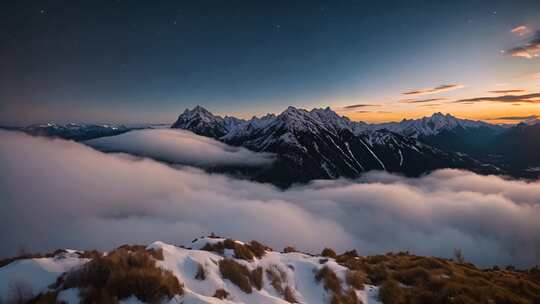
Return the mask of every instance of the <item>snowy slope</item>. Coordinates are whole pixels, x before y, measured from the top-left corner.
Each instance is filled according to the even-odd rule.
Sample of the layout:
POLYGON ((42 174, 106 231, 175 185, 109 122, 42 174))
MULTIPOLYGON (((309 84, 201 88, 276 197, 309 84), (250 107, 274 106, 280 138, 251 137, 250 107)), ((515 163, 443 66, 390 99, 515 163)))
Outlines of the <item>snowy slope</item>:
POLYGON ((50 258, 44 258, 24 259, 15 261, 5 266, 0 268, 0 299, 8 297, 10 292, 16 287, 26 289, 35 294, 47 290, 48 286, 54 283, 61 274, 85 263, 89 260, 87 259, 79 258, 79 256, 75 251, 69 250, 65 253, 62 253, 50 258))
MULTIPOLYGON (((250 261, 235 259, 231 250, 226 249, 223 255, 213 252, 198 250, 206 244, 224 241, 223 239, 211 238, 200 238, 192 244, 193 249, 189 249, 167 244, 162 242, 154 242, 147 248, 162 249, 164 259, 158 262, 158 266, 171 271, 184 286, 184 294, 171 299, 168 303, 183 303, 187 304, 202 303, 266 303, 271 304, 278 303, 283 304, 288 303, 279 292, 275 290, 265 275, 263 275, 263 286, 261 290, 254 289, 250 294, 244 292, 229 280, 222 277, 218 265, 219 261, 225 258, 231 258, 252 270, 260 266, 265 270, 272 269, 284 275, 282 283, 283 288, 290 287, 294 296, 299 303, 321 304, 330 302, 331 294, 323 288, 323 284, 316 281, 314 275, 315 271, 325 266, 330 267, 342 281, 344 289, 349 287, 345 282, 346 268, 336 263, 332 258, 321 265, 321 257, 313 256, 298 252, 282 253, 274 251, 267 251, 265 255, 250 261), (212 296, 219 289, 225 289, 229 294, 226 299, 221 300, 212 296), (200 264, 204 267, 206 275, 204 280, 195 279, 200 264)), ((57 256, 51 258, 18 260, 0 268, 0 297, 7 297, 10 285, 13 280, 31 285, 34 294, 47 291, 49 286, 64 272, 83 264, 89 260, 80 258, 74 253, 69 255, 57 256)), ((366 284, 364 289, 355 291, 359 299, 364 303, 378 303, 378 287, 366 284)), ((67 303, 78 303, 78 291, 74 289, 60 291, 59 298, 67 303)), ((121 303, 141 303, 134 297, 122 300, 121 303)))

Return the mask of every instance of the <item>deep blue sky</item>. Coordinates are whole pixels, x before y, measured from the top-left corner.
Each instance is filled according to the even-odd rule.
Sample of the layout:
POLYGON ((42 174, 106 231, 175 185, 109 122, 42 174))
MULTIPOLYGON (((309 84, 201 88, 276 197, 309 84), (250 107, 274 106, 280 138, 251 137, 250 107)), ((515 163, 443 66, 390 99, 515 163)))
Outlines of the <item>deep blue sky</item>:
POLYGON ((522 74, 540 72, 538 59, 502 58, 500 51, 519 43, 508 31, 524 23, 533 29, 540 25, 540 0, 496 1, 203 1, 119 1, 63 1, 3 1, 0 5, 0 124, 24 124, 47 121, 118 122, 172 122, 184 108, 200 104, 218 113, 248 115, 281 111, 288 105, 307 107, 330 105, 336 107, 357 103, 385 103, 404 91, 452 83, 465 84, 469 94, 477 94, 500 82, 508 82, 522 74))

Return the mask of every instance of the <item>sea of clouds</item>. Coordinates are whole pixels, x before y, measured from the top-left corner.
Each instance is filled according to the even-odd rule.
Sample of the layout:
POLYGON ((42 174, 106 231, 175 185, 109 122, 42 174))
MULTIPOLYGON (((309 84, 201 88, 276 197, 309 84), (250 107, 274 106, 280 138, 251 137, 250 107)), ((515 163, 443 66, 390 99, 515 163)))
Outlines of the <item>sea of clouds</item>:
POLYGON ((87 141, 84 143, 101 151, 110 152, 125 152, 130 154, 148 157, 169 163, 189 165, 200 167, 225 166, 233 166, 237 165, 248 166, 260 166, 270 164, 274 159, 274 155, 269 153, 256 153, 242 147, 236 147, 230 146, 211 138, 200 136, 189 131, 177 129, 146 129, 144 130, 135 130, 115 136, 98 138, 87 141))
MULTIPOLYGON (((229 237, 244 240, 256 239, 278 249, 290 244, 302 250, 317 252, 327 246, 340 250, 357 249, 362 254, 409 250, 417 254, 451 257, 455 248, 461 248, 466 259, 484 266, 510 264, 522 267, 540 263, 540 182, 509 180, 494 176, 482 176, 461 170, 440 170, 420 178, 408 178, 383 172, 370 172, 355 180, 337 180, 319 181, 282 190, 270 185, 240 180, 187 167, 174 168, 147 158, 136 157, 126 154, 106 154, 84 145, 70 141, 33 137, 17 132, 0 131, 0 210, 0 256, 14 255, 20 247, 35 252, 57 248, 108 249, 126 243, 148 243, 156 240, 187 245, 193 238, 213 232, 229 237)), ((223 159, 215 153, 200 161, 210 164, 213 159, 223 159)))

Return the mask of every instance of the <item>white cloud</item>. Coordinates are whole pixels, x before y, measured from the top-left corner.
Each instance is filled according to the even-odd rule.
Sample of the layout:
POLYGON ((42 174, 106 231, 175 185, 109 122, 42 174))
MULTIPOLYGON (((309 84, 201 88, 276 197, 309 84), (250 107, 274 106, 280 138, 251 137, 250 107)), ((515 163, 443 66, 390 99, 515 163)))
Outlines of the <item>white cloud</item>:
POLYGON ((189 168, 175 169, 150 160, 101 153, 78 143, 40 138, 9 132, 0 132, 0 166, 4 169, 0 179, 0 203, 4 212, 0 213, 0 255, 14 254, 18 246, 23 245, 32 250, 44 250, 59 247, 94 248, 106 249, 124 243, 146 243, 157 240, 188 245, 192 238, 213 232, 244 240, 257 239, 278 248, 291 244, 306 250, 317 251, 328 245, 343 250, 355 248, 365 254, 404 250, 426 255, 451 256, 454 248, 461 248, 468 260, 484 265, 495 264, 530 265, 540 263, 540 182, 530 183, 454 170, 441 170, 421 178, 408 178, 381 172, 367 173, 357 181, 341 180, 315 182, 283 191, 269 185, 238 180, 189 168))
POLYGON ((102 151, 124 152, 141 156, 145 156, 171 163, 177 163, 189 165, 203 166, 236 165, 259 166, 268 164, 273 161, 273 155, 268 153, 259 153, 253 152, 242 147, 235 147, 227 145, 211 138, 200 136, 188 131, 176 129, 149 129, 145 130, 138 130, 111 137, 104 137, 91 140, 85 143, 102 151))

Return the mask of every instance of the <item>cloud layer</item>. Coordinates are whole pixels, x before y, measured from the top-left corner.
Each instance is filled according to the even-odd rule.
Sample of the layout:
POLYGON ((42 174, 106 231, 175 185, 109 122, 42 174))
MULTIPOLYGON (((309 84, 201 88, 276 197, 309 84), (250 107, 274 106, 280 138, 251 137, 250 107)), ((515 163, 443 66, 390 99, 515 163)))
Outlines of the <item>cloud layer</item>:
POLYGON ((461 248, 468 260, 484 265, 497 264, 532 265, 540 262, 540 182, 529 183, 453 170, 441 170, 421 178, 408 178, 381 172, 372 172, 355 181, 346 180, 320 181, 282 191, 272 186, 234 179, 189 168, 175 169, 148 159, 135 158, 122 154, 105 154, 74 142, 31 137, 23 134, 0 131, 0 164, 4 171, 0 178, 0 203, 4 212, 0 213, 0 255, 13 255, 20 245, 32 250, 47 250, 59 247, 94 248, 106 249, 124 243, 146 243, 157 240, 186 245, 194 237, 214 232, 245 240, 257 239, 278 248, 290 244, 306 250, 317 251, 328 245, 340 250, 356 248, 363 254, 391 251, 408 250, 423 255, 451 256, 454 248, 461 248))
POLYGON ((149 157, 170 163, 200 166, 204 167, 230 165, 260 166, 270 164, 273 160, 273 155, 268 153, 259 153, 253 152, 242 147, 233 147, 207 137, 200 136, 188 131, 176 129, 149 129, 145 130, 137 130, 110 137, 104 137, 88 141, 85 143, 101 151, 114 152, 123 152, 136 155, 149 157))

